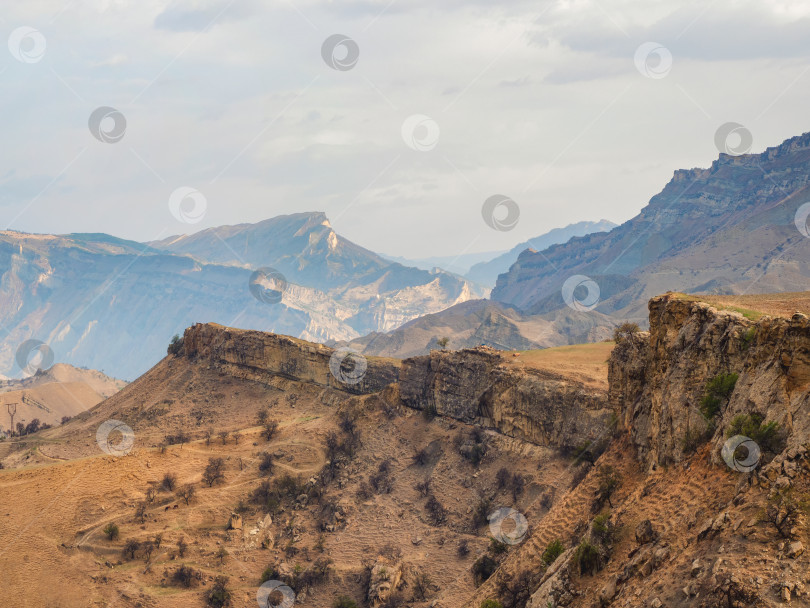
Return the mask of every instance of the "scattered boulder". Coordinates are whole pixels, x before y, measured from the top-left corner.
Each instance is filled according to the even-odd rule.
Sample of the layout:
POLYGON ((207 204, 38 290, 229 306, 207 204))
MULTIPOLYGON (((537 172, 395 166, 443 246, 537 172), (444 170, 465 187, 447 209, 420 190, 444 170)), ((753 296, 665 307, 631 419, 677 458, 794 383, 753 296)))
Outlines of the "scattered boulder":
POLYGON ((369 588, 367 594, 371 606, 377 608, 389 598, 391 594, 398 586, 402 577, 402 565, 398 563, 393 564, 379 556, 372 569, 369 581, 369 588))
POLYGON ((617 577, 612 577, 599 593, 599 599, 600 605, 605 606, 609 605, 612 601, 616 595, 617 591, 617 577))
POLYGON ((788 557, 794 559, 800 556, 804 552, 804 548, 802 542, 798 540, 789 543, 787 549, 787 553, 788 557))
POLYGON ((635 537, 638 544, 642 545, 653 541, 657 539, 658 535, 649 519, 646 519, 639 523, 635 531, 635 537))

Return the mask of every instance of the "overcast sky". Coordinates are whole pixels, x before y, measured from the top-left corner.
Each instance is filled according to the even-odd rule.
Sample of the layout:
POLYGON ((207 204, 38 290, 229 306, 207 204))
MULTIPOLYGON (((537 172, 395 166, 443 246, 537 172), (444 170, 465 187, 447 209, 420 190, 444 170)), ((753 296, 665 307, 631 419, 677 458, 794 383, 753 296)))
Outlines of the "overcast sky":
POLYGON ((751 134, 755 153, 808 130, 810 2, 783 0, 660 2, 654 0, 544 1, 383 0, 322 2, 315 0, 32 0, 3 6, 0 23, 9 45, 0 55, 1 107, 0 227, 33 232, 105 232, 142 241, 217 225, 252 222, 296 211, 325 211, 339 234, 382 253, 415 257, 504 249, 551 229, 582 220, 624 221, 635 215, 678 169, 709 165, 718 154, 714 133, 726 122, 738 122, 751 134), (501 231, 488 226, 481 214, 484 201, 494 194, 512 198, 520 211, 518 222, 502 217, 501 231), (336 33, 349 39, 329 53, 323 42, 336 33), (101 106, 118 111, 100 112, 92 134, 91 116, 101 106))

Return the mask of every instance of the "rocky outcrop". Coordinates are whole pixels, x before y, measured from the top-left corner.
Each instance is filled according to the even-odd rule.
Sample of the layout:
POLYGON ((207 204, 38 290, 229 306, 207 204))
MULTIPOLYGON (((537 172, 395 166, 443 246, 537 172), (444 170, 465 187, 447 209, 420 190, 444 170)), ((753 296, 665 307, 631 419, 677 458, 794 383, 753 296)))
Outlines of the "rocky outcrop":
POLYGON ((361 357, 367 366, 364 373, 358 375, 360 381, 341 382, 333 371, 340 368, 341 352, 325 346, 282 335, 256 331, 234 329, 211 323, 195 325, 187 329, 184 334, 182 352, 185 356, 207 360, 224 372, 235 377, 263 381, 270 375, 279 375, 357 394, 364 394, 379 391, 397 380, 399 371, 397 363, 390 360, 361 357))
POLYGON ((566 281, 578 276, 588 277, 598 285, 598 293, 588 289, 588 296, 598 296, 597 311, 619 318, 643 318, 646 301, 666 288, 693 293, 747 293, 756 277, 756 290, 764 293, 806 290, 810 273, 810 240, 801 238, 794 224, 794 215, 807 196, 810 177, 807 168, 810 161, 810 133, 804 133, 760 154, 722 155, 708 168, 676 171, 668 184, 633 218, 609 232, 594 233, 537 251, 524 250, 508 271, 499 276, 490 299, 515 306, 526 312, 567 308, 560 291, 566 281))
POLYGON ((417 409, 434 408, 438 414, 466 422, 477 422, 496 428, 501 433, 537 444, 565 448, 573 448, 597 439, 611 426, 613 415, 604 392, 586 386, 572 379, 548 372, 506 366, 498 351, 483 347, 456 351, 434 351, 429 355, 403 360, 400 376, 400 398, 406 406, 417 409))
POLYGON ((800 446, 810 435, 810 318, 798 313, 789 319, 764 316, 755 322, 736 312, 720 311, 704 303, 688 300, 675 293, 650 299, 650 331, 637 334, 617 345, 609 361, 609 399, 643 458, 649 463, 670 463, 683 459, 686 436, 707 429, 707 423, 699 409, 708 381, 720 374, 737 373, 739 377, 727 403, 716 420, 712 440, 716 449, 724 442, 729 425, 736 415, 757 413, 767 421, 777 422, 785 434, 788 448, 800 446))

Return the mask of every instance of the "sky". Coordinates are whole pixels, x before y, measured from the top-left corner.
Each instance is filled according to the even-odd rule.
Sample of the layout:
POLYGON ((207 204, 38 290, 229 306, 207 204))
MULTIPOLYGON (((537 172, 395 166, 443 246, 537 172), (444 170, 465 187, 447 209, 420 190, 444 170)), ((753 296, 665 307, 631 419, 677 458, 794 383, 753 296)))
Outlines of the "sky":
POLYGON ((809 130, 810 2, 721 0, 692 2, 646 0, 548 1, 379 0, 327 2, 315 0, 29 0, 0 10, 0 28, 9 44, 0 50, 0 129, 0 228, 42 233, 103 232, 141 241, 304 211, 325 211, 337 233, 377 252, 414 258, 503 250, 557 227, 584 220, 627 221, 670 180, 675 169, 709 166, 720 150, 758 152, 809 130))

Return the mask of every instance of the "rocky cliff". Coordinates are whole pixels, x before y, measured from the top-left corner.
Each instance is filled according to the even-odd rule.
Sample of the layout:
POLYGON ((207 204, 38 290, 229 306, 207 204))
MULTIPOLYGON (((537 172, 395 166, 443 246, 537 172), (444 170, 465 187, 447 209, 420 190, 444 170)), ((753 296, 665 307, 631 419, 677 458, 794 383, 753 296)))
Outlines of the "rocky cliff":
MULTIPOLYGON (((609 356, 608 390, 583 383, 573 375, 509 364, 503 352, 487 347, 441 351, 402 360, 360 357, 367 368, 356 384, 338 379, 341 351, 290 337, 255 331, 230 329, 216 324, 198 324, 185 331, 183 351, 188 357, 204 359, 231 376, 261 380, 271 373, 357 394, 374 393, 396 383, 396 389, 387 393, 407 407, 420 410, 434 409, 438 415, 491 427, 504 434, 536 444, 571 449, 596 441, 617 421, 627 432, 641 459, 649 464, 666 464, 682 460, 697 444, 710 440, 717 449, 724 443, 733 420, 740 415, 758 415, 764 423, 777 422, 785 448, 799 447, 810 435, 810 318, 799 313, 787 317, 762 315, 722 310, 679 294, 667 294, 650 300, 650 332, 638 332, 620 341, 609 356), (717 416, 708 418, 700 406, 711 380, 731 373, 738 376, 732 390, 722 398, 717 416)), ((350 356, 343 364, 353 364, 350 356)))
POLYGON ((516 306, 527 313, 542 312, 565 307, 560 288, 568 278, 584 274, 599 285, 598 311, 622 319, 643 320, 647 299, 670 289, 694 293, 746 293, 755 279, 758 292, 781 292, 806 289, 810 241, 793 224, 798 210, 810 199, 808 184, 810 161, 810 132, 759 153, 734 156, 722 154, 708 168, 676 170, 671 180, 635 217, 609 232, 589 234, 539 251, 524 251, 506 274, 500 275, 490 298, 516 306))
POLYGON ((400 376, 400 398, 405 405, 416 409, 435 408, 436 413, 466 422, 478 422, 495 428, 504 434, 537 444, 565 448, 574 448, 599 439, 614 418, 604 392, 558 374, 529 368, 516 369, 508 367, 499 351, 484 347, 454 351, 433 351, 428 355, 403 360, 400 376))
POLYGON ((645 461, 663 464, 680 461, 688 448, 688 437, 707 431, 716 449, 723 444, 732 421, 738 415, 758 414, 766 422, 777 422, 789 449, 805 443, 810 435, 810 319, 799 312, 788 318, 762 316, 754 320, 738 312, 722 310, 677 294, 669 294, 650 299, 650 331, 636 334, 618 344, 612 353, 609 365, 609 400, 645 461), (708 383, 722 374, 738 374, 737 382, 715 419, 707 420, 700 408, 708 383))
POLYGON ((205 360, 226 374, 239 378, 263 381, 270 375, 278 375, 358 394, 363 394, 379 391, 397 380, 399 369, 398 362, 374 358, 363 358, 366 371, 358 370, 358 381, 341 382, 338 378, 341 364, 350 375, 352 370, 346 370, 346 365, 352 365, 352 357, 341 357, 341 352, 321 345, 282 335, 256 331, 235 329, 210 323, 194 325, 184 332, 182 353, 191 358, 205 360))
POLYGON ((500 352, 486 347, 456 351, 433 351, 430 355, 411 358, 400 361, 370 357, 362 359, 367 368, 357 383, 341 382, 334 373, 342 351, 290 337, 257 331, 232 329, 215 324, 199 324, 185 330, 182 353, 190 358, 204 360, 224 373, 238 378, 265 381, 269 375, 279 375, 357 394, 377 392, 398 382, 386 395, 413 409, 435 408, 437 414, 466 422, 476 422, 496 429, 506 435, 541 445, 572 449, 600 438, 615 419, 604 391, 555 373, 533 369, 509 367, 500 352))

